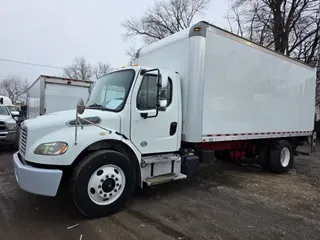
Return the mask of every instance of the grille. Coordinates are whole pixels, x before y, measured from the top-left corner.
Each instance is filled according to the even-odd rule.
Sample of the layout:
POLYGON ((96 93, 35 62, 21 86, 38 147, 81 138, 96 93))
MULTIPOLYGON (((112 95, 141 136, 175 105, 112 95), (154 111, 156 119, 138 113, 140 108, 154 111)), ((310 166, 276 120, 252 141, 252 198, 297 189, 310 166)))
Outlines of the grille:
POLYGON ((21 152, 24 156, 25 155, 27 143, 27 130, 28 129, 24 128, 20 130, 20 142, 19 146, 20 154, 21 152))
POLYGON ((6 130, 6 126, 5 122, 1 121, 0 122, 0 131, 5 131, 6 130))

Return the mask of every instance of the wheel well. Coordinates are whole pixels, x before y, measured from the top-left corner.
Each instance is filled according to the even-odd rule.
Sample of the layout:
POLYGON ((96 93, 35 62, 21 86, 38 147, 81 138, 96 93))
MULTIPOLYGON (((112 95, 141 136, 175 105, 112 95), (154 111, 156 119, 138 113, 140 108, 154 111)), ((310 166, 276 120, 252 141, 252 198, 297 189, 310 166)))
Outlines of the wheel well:
POLYGON ((99 141, 94 143, 90 145, 86 148, 80 153, 72 164, 71 166, 72 168, 80 162, 83 158, 85 156, 91 152, 103 149, 110 149, 121 153, 127 156, 134 165, 136 174, 136 182, 140 187, 141 183, 141 176, 140 165, 138 160, 135 154, 131 148, 122 142, 121 141, 113 140, 102 140, 104 141, 99 141))

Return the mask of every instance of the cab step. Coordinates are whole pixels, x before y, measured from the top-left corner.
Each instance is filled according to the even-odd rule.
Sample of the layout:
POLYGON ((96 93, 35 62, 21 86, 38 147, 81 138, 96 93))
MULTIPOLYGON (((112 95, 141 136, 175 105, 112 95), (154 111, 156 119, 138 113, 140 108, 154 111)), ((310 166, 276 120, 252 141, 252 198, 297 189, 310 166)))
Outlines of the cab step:
POLYGON ((159 163, 170 162, 180 160, 180 158, 179 154, 170 153, 168 154, 164 154, 154 155, 143 157, 141 162, 143 166, 154 163, 159 163))
POLYGON ((148 186, 151 186, 164 183, 173 181, 187 178, 187 176, 183 174, 179 173, 171 173, 169 174, 161 175, 145 179, 144 182, 147 183, 148 186))

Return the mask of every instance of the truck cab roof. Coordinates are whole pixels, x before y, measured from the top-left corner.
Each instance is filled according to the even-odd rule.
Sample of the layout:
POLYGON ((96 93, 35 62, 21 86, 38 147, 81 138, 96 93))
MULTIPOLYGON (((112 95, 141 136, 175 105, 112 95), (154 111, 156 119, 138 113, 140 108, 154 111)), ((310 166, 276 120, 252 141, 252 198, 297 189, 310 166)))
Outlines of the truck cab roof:
POLYGON ((10 98, 6 96, 0 96, 0 105, 6 105, 4 106, 12 105, 12 102, 10 98))

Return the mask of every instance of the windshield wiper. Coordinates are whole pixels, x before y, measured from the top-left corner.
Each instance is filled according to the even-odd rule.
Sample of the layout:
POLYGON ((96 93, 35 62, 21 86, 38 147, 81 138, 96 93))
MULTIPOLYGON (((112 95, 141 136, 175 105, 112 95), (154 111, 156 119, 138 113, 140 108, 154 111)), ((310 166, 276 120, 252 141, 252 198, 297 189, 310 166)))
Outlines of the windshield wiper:
POLYGON ((93 104, 88 106, 88 108, 102 109, 104 109, 104 107, 100 104, 95 103, 93 104))

